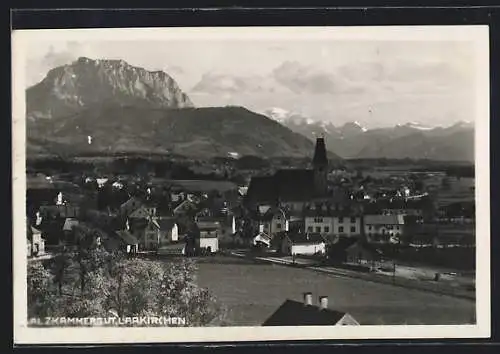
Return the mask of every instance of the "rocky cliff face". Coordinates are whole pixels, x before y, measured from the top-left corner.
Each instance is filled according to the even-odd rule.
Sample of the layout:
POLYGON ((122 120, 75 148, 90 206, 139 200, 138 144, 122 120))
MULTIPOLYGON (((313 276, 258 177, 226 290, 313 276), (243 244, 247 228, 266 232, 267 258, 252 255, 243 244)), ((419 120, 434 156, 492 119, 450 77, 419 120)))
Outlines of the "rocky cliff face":
POLYGON ((71 115, 95 106, 110 105, 156 108, 184 108, 193 107, 191 100, 179 87, 172 77, 162 71, 151 72, 144 69, 132 66, 121 60, 95 60, 82 57, 70 64, 55 68, 48 72, 47 76, 38 84, 29 88, 26 93, 27 107, 27 119, 34 120, 44 118, 53 118, 71 115))

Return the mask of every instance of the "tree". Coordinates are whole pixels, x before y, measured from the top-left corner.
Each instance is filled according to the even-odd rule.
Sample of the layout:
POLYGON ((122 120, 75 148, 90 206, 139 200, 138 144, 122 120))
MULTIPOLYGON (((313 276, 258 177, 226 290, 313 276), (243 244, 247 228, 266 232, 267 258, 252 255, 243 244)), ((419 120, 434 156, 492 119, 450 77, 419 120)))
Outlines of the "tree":
POLYGON ((54 281, 57 285, 58 290, 58 294, 61 296, 63 293, 63 285, 68 275, 67 270, 71 263, 71 256, 67 249, 64 245, 62 251, 55 256, 51 266, 51 268, 54 277, 54 281))
POLYGON ((214 296, 206 289, 201 288, 197 285, 195 264, 189 260, 178 262, 161 262, 135 258, 129 259, 121 252, 107 252, 95 239, 100 235, 98 231, 84 226, 79 226, 77 230, 77 242, 75 251, 56 257, 51 267, 52 273, 45 269, 41 263, 31 264, 28 274, 29 317, 61 316, 74 317, 105 317, 110 310, 114 310, 121 316, 140 316, 147 315, 184 317, 189 326, 224 325, 225 313, 224 308, 218 304, 214 296))
POLYGON ((49 271, 46 270, 41 262, 30 262, 28 265, 27 275, 28 313, 28 318, 36 317, 41 318, 48 316, 53 312, 56 307, 56 298, 51 275, 49 271))

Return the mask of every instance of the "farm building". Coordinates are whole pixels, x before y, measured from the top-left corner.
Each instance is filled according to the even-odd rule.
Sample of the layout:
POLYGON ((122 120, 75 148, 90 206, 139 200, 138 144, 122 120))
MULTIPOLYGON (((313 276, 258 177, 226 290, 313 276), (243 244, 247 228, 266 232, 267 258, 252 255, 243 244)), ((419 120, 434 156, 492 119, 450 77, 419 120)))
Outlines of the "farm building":
POLYGON ((283 238, 281 246, 281 253, 289 255, 310 255, 325 254, 326 250, 326 243, 324 238, 320 234, 316 233, 296 233, 294 234, 286 234, 283 238))

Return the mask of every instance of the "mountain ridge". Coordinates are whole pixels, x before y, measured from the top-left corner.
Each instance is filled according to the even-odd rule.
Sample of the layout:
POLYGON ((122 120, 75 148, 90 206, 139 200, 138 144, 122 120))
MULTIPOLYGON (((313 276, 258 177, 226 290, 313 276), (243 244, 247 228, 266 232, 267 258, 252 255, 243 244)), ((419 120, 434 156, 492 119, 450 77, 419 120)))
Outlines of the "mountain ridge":
POLYGON ((261 112, 294 131, 303 135, 312 140, 319 135, 325 136, 328 149, 345 159, 354 158, 388 158, 403 159, 407 158, 418 159, 474 161, 474 123, 465 121, 459 121, 446 127, 440 126, 430 127, 417 122, 410 122, 389 127, 382 127, 367 129, 357 122, 347 122, 341 125, 337 126, 330 122, 316 121, 281 108, 274 107, 261 112), (279 112, 279 116, 275 113, 279 112))

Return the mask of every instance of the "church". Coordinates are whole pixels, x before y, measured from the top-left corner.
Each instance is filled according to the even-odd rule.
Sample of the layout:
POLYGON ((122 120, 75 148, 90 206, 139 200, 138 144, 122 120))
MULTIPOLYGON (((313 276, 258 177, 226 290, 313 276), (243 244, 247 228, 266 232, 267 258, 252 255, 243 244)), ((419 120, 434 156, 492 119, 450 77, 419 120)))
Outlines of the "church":
POLYGON ((327 181, 328 173, 328 160, 324 137, 317 138, 311 169, 288 169, 278 170, 274 175, 268 176, 258 176, 252 178, 247 193, 246 204, 248 208, 254 210, 261 206, 268 206, 273 207, 278 206, 286 208, 291 211, 302 211, 305 205, 313 200, 319 200, 328 198, 328 185, 327 181))

